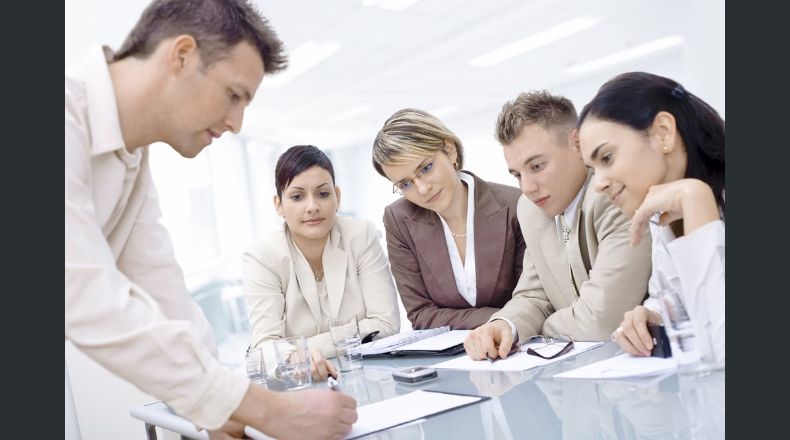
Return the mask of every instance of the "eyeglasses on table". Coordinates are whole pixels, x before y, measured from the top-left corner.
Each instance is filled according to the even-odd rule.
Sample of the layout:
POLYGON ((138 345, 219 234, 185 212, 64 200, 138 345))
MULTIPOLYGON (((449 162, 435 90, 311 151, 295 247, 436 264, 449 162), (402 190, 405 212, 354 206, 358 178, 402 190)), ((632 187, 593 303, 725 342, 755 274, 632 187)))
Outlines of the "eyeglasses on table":
POLYGON ((527 354, 536 356, 545 359, 554 359, 570 351, 574 346, 573 340, 570 336, 562 334, 551 336, 535 335, 528 338, 522 345, 528 347, 526 350, 527 354))

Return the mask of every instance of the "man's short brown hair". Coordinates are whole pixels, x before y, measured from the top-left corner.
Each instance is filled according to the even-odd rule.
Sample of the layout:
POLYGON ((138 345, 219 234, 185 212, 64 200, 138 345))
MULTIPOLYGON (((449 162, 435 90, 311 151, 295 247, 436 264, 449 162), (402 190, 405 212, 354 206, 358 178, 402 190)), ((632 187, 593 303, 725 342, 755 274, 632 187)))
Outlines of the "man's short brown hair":
POLYGON ((508 145, 519 135, 525 126, 535 123, 546 129, 556 129, 558 135, 564 138, 575 128, 577 114, 573 103, 568 99, 560 95, 552 95, 545 90, 520 93, 516 99, 505 103, 497 118, 495 135, 500 144, 508 145))
POLYGON ((145 59, 149 57, 163 40, 185 34, 191 36, 196 40, 203 68, 230 55, 231 50, 242 41, 248 42, 257 49, 263 61, 265 72, 271 74, 285 69, 287 65, 287 58, 283 53, 283 44, 265 18, 246 0, 155 0, 148 5, 120 48, 114 56, 114 62, 130 56, 145 59))

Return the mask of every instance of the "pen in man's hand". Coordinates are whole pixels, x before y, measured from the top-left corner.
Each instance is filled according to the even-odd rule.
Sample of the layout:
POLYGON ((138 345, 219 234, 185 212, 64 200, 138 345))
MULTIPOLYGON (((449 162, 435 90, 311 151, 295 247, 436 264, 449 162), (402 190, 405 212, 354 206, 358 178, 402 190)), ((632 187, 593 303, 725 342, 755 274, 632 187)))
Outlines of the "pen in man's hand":
POLYGON ((327 380, 328 385, 330 389, 337 391, 341 390, 340 389, 339 382, 335 378, 330 376, 327 380))

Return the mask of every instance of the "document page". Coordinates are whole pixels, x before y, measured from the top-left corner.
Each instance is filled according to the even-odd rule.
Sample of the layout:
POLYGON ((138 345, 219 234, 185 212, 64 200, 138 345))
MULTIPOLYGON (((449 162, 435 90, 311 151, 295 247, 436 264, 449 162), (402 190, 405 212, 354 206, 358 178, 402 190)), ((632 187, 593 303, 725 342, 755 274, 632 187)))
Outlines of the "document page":
POLYGON ((363 355, 369 355, 385 353, 400 349, 405 345, 451 331, 449 325, 431 329, 416 330, 398 333, 367 343, 361 345, 361 351, 363 355))
MULTIPOLYGON (((452 409, 488 399, 489 397, 460 395, 418 390, 407 394, 361 406, 357 408, 358 420, 353 424, 351 432, 347 435, 346 439, 352 439, 380 431, 452 409)), ((259 440, 265 440, 270 438, 256 429, 246 426, 245 433, 252 438, 259 440)))
POLYGON ((477 402, 486 398, 479 396, 470 396, 418 390, 408 394, 358 407, 358 414, 359 418, 346 438, 351 439, 355 438, 449 410, 477 402))
POLYGON ((675 359, 671 358, 645 357, 636 357, 626 353, 621 355, 590 364, 576 369, 555 375, 554 378, 577 379, 606 379, 623 378, 644 377, 676 372, 677 365, 675 359))
POLYGON ((462 344, 471 331, 472 330, 453 330, 443 333, 418 341, 398 347, 395 351, 415 350, 438 351, 446 349, 457 345, 462 344))
MULTIPOLYGON (((467 355, 432 365, 432 367, 437 368, 468 370, 511 371, 521 371, 553 363, 581 353, 599 346, 604 342, 574 342, 574 348, 565 354, 553 359, 544 359, 537 356, 527 354, 525 350, 511 355, 504 359, 498 359, 493 362, 486 360, 481 360, 477 361, 473 360, 467 355)), ((526 350, 526 348, 522 346, 522 349, 526 350)))

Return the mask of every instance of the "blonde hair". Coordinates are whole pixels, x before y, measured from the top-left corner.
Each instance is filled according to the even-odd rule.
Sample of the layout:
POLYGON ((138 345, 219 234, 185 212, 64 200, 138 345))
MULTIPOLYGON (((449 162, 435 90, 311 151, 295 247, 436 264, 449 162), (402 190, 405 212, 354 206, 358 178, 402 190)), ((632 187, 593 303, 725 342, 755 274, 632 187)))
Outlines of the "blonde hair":
POLYGON ((496 122, 495 136, 499 143, 503 145, 509 144, 518 137, 525 126, 535 123, 546 129, 555 129, 558 135, 563 138, 569 134, 575 127, 577 116, 573 103, 568 99, 560 95, 553 95, 544 90, 520 93, 517 98, 504 104, 496 122))
POLYGON ((449 140, 454 144, 457 154, 457 169, 461 169, 463 165, 463 147, 460 139, 435 117, 426 111, 412 108, 407 108, 395 112, 384 124, 378 133, 373 144, 372 158, 373 166, 380 175, 387 177, 383 172, 382 165, 400 165, 411 159, 420 158, 434 154, 440 151, 446 151, 445 140, 449 140))

